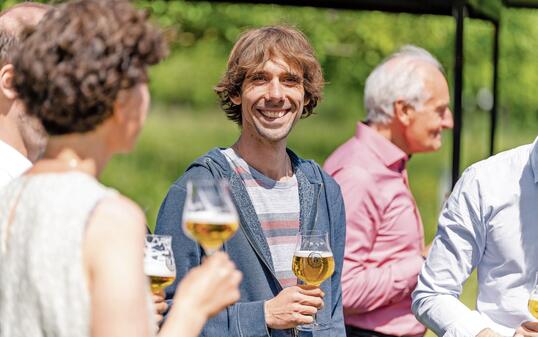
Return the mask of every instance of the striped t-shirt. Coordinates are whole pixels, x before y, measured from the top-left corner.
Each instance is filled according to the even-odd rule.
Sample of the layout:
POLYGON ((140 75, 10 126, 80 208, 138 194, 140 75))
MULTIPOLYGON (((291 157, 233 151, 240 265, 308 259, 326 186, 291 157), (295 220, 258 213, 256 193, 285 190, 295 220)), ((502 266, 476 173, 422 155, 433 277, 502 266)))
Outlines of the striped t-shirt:
POLYGON ((283 287, 288 287, 297 284, 297 280, 292 271, 292 260, 296 242, 296 237, 299 227, 299 215, 300 211, 297 179, 295 173, 290 179, 283 181, 276 181, 267 177, 249 165, 241 158, 235 152, 231 147, 221 151, 227 159, 231 167, 242 179, 256 212, 269 246, 277 278, 283 287))

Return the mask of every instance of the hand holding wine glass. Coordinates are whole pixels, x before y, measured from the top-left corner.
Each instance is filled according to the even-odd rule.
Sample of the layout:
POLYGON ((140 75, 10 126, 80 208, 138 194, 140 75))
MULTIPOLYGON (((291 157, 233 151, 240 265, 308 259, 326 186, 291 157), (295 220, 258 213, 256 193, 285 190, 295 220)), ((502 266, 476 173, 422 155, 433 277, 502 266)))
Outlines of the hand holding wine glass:
MULTIPOLYGON (((297 243, 292 264, 292 269, 295 275, 306 285, 319 287, 321 283, 332 276, 335 268, 335 264, 332 252, 330 246, 327 232, 313 230, 301 232, 297 235, 297 243)), ((316 321, 316 315, 313 315, 314 319, 312 323, 298 326, 297 329, 305 331, 314 331, 329 328, 329 323, 320 323, 316 321)))
POLYGON ((201 265, 196 267, 189 271, 176 290, 176 296, 181 299, 181 305, 191 310, 194 308, 207 315, 205 319, 212 317, 227 306, 239 300, 240 295, 239 286, 243 274, 237 269, 226 253, 222 252, 216 252, 212 256, 205 258, 201 265))
MULTIPOLYGON (((516 328, 513 337, 521 337, 538 336, 538 322, 534 321, 524 321, 516 328)), ((533 317, 538 319, 538 271, 535 275, 534 281, 528 302, 528 308, 529 312, 533 317)))

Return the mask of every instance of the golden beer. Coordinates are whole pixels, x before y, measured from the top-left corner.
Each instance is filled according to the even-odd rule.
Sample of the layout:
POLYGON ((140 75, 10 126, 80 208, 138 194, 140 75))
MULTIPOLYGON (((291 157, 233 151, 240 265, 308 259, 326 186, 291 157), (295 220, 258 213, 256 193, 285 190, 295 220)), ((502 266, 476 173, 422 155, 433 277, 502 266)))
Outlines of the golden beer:
POLYGON ((331 252, 303 251, 295 251, 292 264, 292 269, 295 275, 306 284, 310 285, 319 286, 322 282, 330 277, 333 273, 335 268, 335 264, 333 256, 331 252))
POLYGON ((175 279, 175 275, 169 276, 155 276, 149 275, 150 280, 150 284, 152 293, 158 293, 173 283, 175 279))
POLYGON ((186 233, 199 243, 207 253, 217 250, 221 247, 223 243, 235 234, 239 226, 237 217, 233 216, 227 216, 196 214, 190 215, 184 221, 185 229, 186 233))
POLYGON ((528 302, 528 309, 532 316, 533 316, 538 319, 538 298, 530 298, 528 302))

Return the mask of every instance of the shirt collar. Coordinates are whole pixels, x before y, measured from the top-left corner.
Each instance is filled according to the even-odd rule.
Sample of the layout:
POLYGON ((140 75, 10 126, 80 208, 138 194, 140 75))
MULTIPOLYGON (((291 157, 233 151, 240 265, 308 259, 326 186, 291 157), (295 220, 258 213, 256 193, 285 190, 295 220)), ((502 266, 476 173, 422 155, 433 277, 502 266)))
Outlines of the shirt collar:
POLYGON ((537 137, 534 142, 530 156, 530 162, 532 170, 534 177, 534 182, 538 184, 538 137, 537 137))
POLYGON ((362 122, 358 122, 355 137, 355 138, 364 145, 368 147, 380 160, 387 168, 400 172, 404 170, 406 164, 410 157, 398 147, 381 135, 379 133, 362 122))
POLYGON ((32 164, 27 158, 14 148, 8 144, 0 140, 0 156, 2 165, 1 165, 0 169, 8 173, 12 178, 16 177, 20 175, 30 168, 32 164))

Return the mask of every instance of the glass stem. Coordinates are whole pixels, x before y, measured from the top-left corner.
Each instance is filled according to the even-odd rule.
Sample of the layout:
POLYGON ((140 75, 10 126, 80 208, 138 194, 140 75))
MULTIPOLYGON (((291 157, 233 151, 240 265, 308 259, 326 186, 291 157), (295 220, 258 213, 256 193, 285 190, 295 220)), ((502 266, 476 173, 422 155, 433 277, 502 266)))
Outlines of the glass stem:
POLYGON ((218 249, 214 249, 204 248, 205 253, 207 257, 209 257, 213 255, 218 249))

